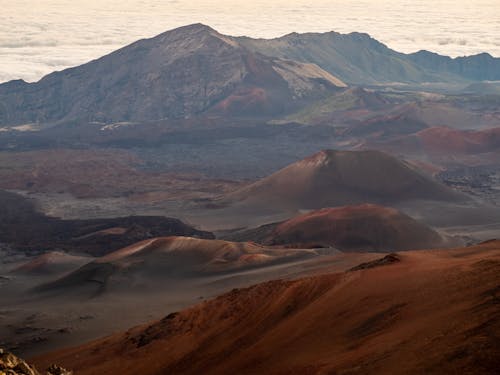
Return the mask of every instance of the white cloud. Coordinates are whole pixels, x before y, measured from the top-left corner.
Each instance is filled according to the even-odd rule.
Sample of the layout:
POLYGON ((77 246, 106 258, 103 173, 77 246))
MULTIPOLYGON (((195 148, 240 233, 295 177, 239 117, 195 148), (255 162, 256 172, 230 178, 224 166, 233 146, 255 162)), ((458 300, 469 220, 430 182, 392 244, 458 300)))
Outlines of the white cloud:
POLYGON ((95 0, 77 1, 47 0, 16 0, 3 2, 0 14, 0 81, 22 78, 28 81, 33 81, 50 72, 79 64, 101 56, 138 39, 155 35, 169 29, 194 22, 203 22, 224 33, 235 35, 248 35, 258 37, 274 37, 294 31, 298 32, 335 30, 341 32, 361 31, 366 32, 395 49, 405 52, 426 49, 453 56, 469 55, 485 51, 500 57, 500 40, 498 36, 500 21, 499 0, 478 0, 473 2, 454 0, 423 0, 418 2, 411 0, 336 0, 255 0, 251 2, 234 0, 174 0, 170 1, 136 0, 95 0))

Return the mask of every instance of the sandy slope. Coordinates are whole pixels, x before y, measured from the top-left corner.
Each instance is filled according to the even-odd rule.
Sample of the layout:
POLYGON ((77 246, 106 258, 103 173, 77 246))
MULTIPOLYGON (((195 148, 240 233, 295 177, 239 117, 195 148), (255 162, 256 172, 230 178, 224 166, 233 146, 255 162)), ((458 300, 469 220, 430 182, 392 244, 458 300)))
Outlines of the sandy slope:
POLYGON ((491 241, 474 247, 450 250, 408 252, 398 255, 400 261, 387 265, 371 268, 369 263, 362 270, 317 276, 291 281, 271 281, 248 288, 236 290, 176 314, 171 314, 159 321, 99 340, 80 347, 48 354, 33 360, 41 366, 53 361, 74 369, 80 374, 226 374, 230 373, 247 374, 423 374, 493 374, 500 366, 500 326, 498 296, 500 261, 500 241, 491 241))

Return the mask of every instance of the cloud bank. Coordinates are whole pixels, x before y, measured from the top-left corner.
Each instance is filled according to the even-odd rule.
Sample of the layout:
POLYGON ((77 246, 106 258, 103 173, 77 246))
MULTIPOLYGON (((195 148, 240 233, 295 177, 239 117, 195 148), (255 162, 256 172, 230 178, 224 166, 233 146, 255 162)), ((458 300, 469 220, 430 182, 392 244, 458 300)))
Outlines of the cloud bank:
POLYGON ((495 56, 500 56, 500 0, 442 0, 438 2, 431 0, 414 1, 406 0, 335 0, 255 0, 251 2, 235 0, 172 0, 168 1, 136 0, 95 0, 77 1, 47 0, 17 0, 4 2, 0 15, 0 82, 21 78, 27 81, 34 81, 51 72, 80 64, 99 57, 138 39, 152 36, 176 27, 197 22, 203 22, 226 34, 269 38, 292 32, 357 31, 366 32, 394 49, 403 52, 411 52, 424 49, 452 56, 459 56, 487 52, 495 56))

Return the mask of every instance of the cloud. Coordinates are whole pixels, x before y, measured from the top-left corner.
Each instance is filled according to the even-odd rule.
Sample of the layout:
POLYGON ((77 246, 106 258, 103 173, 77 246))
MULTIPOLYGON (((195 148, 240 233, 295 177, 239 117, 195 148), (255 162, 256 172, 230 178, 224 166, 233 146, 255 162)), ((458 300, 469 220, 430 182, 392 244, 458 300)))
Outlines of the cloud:
POLYGON ((87 0, 83 2, 70 2, 54 0, 17 0, 4 2, 0 16, 0 81, 22 78, 28 81, 37 80, 47 73, 83 63, 101 56, 138 39, 153 36, 166 30, 190 23, 201 22, 208 24, 221 32, 234 35, 248 35, 256 37, 275 37, 292 32, 353 31, 366 32, 390 47, 403 52, 411 52, 421 49, 425 49, 452 56, 475 54, 486 51, 495 56, 500 56, 500 38, 496 37, 500 20, 500 13, 497 8, 499 0, 484 0, 473 4, 464 2, 458 7, 456 0, 423 0, 418 2, 407 0, 359 0, 355 2, 348 0, 274 0, 256 0, 249 2, 234 0, 174 0, 170 1, 132 0, 125 2, 121 0, 87 0))

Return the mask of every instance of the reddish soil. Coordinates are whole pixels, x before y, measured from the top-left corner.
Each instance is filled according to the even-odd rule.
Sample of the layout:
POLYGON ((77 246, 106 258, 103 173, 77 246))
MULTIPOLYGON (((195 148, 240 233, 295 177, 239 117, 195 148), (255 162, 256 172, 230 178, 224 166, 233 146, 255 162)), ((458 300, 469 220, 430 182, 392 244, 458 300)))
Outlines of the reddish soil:
POLYGON ((448 241, 435 231, 429 227, 394 209, 371 204, 336 208, 330 208, 314 211, 288 220, 276 226, 263 243, 271 245, 320 246, 332 246, 344 251, 390 251, 444 247, 448 241))
POLYGON ((251 88, 244 88, 237 91, 216 105, 215 110, 230 114, 247 113, 251 113, 257 111, 261 108, 265 108, 267 106, 267 94, 265 90, 257 87, 251 88))

